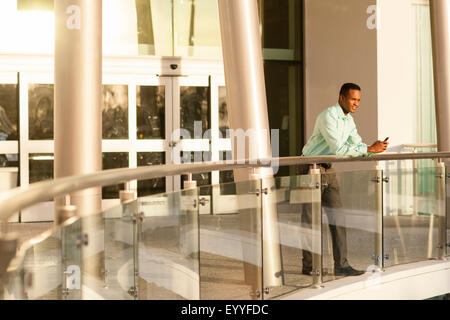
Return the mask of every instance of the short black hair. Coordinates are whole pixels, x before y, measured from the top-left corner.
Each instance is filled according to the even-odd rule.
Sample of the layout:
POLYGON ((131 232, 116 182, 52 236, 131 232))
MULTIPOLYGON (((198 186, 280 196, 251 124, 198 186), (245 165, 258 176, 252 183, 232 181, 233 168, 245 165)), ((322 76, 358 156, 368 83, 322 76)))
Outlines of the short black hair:
POLYGON ((356 84, 352 83, 346 83, 341 87, 340 91, 340 95, 344 95, 346 98, 348 95, 350 90, 356 90, 361 91, 361 87, 356 84))

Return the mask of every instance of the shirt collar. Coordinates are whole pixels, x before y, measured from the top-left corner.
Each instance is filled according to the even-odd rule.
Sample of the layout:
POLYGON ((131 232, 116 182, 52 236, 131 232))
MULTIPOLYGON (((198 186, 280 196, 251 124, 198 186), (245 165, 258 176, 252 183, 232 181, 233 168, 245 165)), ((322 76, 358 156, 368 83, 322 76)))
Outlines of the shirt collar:
POLYGON ((352 117, 350 113, 347 114, 347 117, 344 113, 338 101, 336 105, 335 104, 336 109, 337 107, 338 117, 344 120, 350 120, 352 117))

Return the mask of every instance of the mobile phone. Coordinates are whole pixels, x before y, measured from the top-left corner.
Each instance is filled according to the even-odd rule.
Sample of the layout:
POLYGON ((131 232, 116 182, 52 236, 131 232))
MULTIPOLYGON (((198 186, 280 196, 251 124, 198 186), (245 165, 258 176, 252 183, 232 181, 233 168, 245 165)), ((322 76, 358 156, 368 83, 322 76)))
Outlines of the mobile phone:
POLYGON ((388 141, 389 137, 386 137, 384 141, 382 142, 384 142, 388 141))

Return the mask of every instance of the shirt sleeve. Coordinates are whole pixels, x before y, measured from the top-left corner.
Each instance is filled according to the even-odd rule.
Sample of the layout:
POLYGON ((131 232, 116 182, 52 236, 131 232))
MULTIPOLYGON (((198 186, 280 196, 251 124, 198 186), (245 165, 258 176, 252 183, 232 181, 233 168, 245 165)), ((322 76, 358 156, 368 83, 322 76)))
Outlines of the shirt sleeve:
POLYGON ((319 121, 319 128, 320 132, 324 138, 330 149, 332 153, 338 156, 349 156, 354 157, 367 155, 367 145, 363 143, 361 138, 358 134, 354 123, 352 123, 353 127, 350 136, 345 140, 341 140, 337 124, 337 119, 330 114, 325 114, 319 121))

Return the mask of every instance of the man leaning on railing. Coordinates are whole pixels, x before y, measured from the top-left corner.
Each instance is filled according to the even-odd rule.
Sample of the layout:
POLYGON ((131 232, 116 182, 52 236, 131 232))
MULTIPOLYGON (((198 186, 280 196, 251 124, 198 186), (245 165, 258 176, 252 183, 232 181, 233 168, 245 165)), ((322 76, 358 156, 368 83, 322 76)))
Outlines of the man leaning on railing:
MULTIPOLYGON (((331 155, 356 157, 361 156, 370 156, 371 154, 384 152, 388 145, 387 139, 383 141, 377 141, 370 146, 364 144, 358 133, 351 113, 355 113, 359 107, 361 96, 361 89, 357 84, 347 83, 341 87, 338 103, 322 112, 317 118, 314 129, 313 134, 302 150, 304 156, 320 156, 331 155)), ((332 240, 334 264, 334 273, 337 277, 341 275, 350 276, 362 275, 363 271, 356 270, 349 265, 347 258, 347 249, 346 230, 344 226, 335 223, 335 217, 330 214, 327 208, 341 208, 342 204, 340 198, 338 181, 330 163, 319 164, 323 185, 327 185, 322 190, 322 205, 327 213, 332 240)), ((303 262, 302 273, 310 275, 312 268, 312 253, 303 249, 303 262)), ((307 228, 311 226, 312 204, 303 204, 302 221, 307 228)), ((297 170, 300 175, 308 174, 311 165, 300 165, 297 170)))

